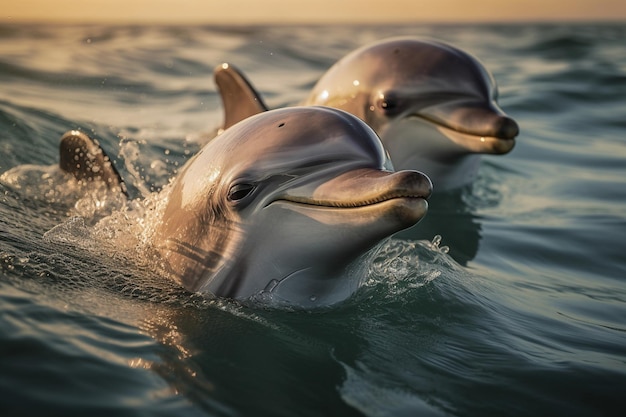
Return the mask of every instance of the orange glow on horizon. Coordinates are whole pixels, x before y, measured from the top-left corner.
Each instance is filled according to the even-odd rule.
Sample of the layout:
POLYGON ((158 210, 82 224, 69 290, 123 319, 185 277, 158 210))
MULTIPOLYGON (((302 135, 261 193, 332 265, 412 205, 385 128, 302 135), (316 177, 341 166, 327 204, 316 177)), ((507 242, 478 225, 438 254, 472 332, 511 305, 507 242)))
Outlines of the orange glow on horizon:
POLYGON ((294 2, 290 0, 230 0, 226 2, 209 2, 201 0, 65 0, 5 0, 0 13, 0 22, 46 21, 55 22, 91 23, 95 22, 118 23, 304 23, 423 22, 511 22, 518 21, 609 20, 626 20, 626 3, 622 0, 556 0, 549 2, 542 0, 513 0, 506 2, 499 0, 475 0, 470 2, 463 0, 318 0, 312 2, 294 2))

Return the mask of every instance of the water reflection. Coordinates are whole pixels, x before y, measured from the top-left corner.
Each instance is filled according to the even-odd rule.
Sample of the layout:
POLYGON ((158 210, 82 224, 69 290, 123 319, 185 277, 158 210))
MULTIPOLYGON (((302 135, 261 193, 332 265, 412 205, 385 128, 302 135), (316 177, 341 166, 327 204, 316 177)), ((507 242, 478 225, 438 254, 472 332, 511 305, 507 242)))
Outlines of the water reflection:
MULTIPOLYGON (((361 415, 343 401, 337 389, 345 380, 345 371, 332 357, 333 344, 317 337, 310 320, 302 320, 304 316, 309 317, 311 313, 295 312, 264 312, 278 320, 268 321, 236 303, 222 300, 215 301, 212 307, 197 308, 189 307, 161 310, 158 317, 147 317, 140 327, 152 337, 169 348, 163 356, 163 362, 152 368, 171 384, 176 391, 208 411, 220 415, 274 415, 279 408, 287 415, 324 415, 329 409, 342 416, 361 415)), ((326 332, 332 332, 332 328, 325 328, 326 332)))

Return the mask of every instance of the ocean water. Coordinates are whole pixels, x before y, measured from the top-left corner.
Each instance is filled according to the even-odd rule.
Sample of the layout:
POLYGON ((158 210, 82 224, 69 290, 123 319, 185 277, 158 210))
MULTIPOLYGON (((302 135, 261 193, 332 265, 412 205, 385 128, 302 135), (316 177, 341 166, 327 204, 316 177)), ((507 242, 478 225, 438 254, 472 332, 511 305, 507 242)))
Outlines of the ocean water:
POLYGON ((626 405, 626 24, 420 25, 399 26, 248 27, 0 25, 0 173, 10 171, 0 178, 0 414, 52 416, 489 416, 622 416, 626 405), (158 274, 138 250, 146 224, 146 205, 222 122, 221 106, 212 78, 213 67, 227 61, 244 70, 272 108, 297 104, 332 63, 357 46, 397 34, 445 40, 478 56, 498 80, 501 106, 519 122, 522 131, 515 149, 509 155, 483 157, 477 182, 465 190, 433 196, 428 217, 416 227, 383 243, 369 261, 363 287, 346 304, 312 312, 259 308, 189 294, 158 274), (133 202, 127 205, 101 190, 82 190, 70 185, 56 172, 59 136, 76 127, 97 137, 128 181, 133 202))

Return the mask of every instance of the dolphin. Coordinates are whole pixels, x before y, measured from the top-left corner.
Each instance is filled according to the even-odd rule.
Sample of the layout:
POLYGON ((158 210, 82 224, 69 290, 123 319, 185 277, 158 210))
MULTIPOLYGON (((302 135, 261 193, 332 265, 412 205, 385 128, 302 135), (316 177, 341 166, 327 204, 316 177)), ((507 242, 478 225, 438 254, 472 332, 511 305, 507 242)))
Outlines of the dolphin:
MULTIPOLYGON (((443 42, 413 38, 392 38, 365 46, 350 53, 333 65, 319 80, 302 104, 330 106, 350 112, 369 124, 381 138, 397 169, 418 169, 430 177, 438 191, 459 188, 472 182, 477 173, 481 154, 505 154, 513 149, 519 130, 518 124, 498 107, 496 82, 487 69, 471 54, 443 42)), ((247 116, 267 109, 259 95, 238 69, 231 65, 216 67, 215 78, 226 110, 225 121, 232 124, 237 118, 227 110, 235 106, 232 100, 238 100, 242 110, 237 116, 247 116)))
MULTIPOLYGON (((409 170, 394 172, 380 140, 372 129, 356 117, 344 111, 323 107, 295 107, 262 112, 233 125, 207 144, 183 166, 176 178, 161 192, 148 237, 162 267, 188 290, 245 301, 268 297, 274 302, 300 308, 308 308, 332 305, 346 299, 359 288, 360 275, 354 271, 360 264, 357 260, 384 239, 396 232, 414 225, 426 215, 432 185, 428 177, 417 171, 409 170)), ((66 170, 81 175, 78 164, 67 164, 66 170)), ((95 171, 115 175, 101 164, 95 171)), ((78 147, 84 147, 82 134, 78 147)), ((70 146, 64 152, 74 152, 70 146)))

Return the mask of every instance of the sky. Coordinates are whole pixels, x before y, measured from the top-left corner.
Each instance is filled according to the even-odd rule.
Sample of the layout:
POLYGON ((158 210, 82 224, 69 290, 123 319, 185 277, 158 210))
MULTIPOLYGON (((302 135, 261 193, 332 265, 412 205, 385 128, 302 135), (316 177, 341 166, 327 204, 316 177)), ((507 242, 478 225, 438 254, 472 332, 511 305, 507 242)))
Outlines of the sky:
POLYGON ((435 22, 490 22, 541 21, 597 21, 616 20, 626 22, 626 0, 322 0, 308 1, 286 0, 3 0, 0 9, 0 22, 143 23, 211 23, 236 24, 263 23, 342 23, 435 22))

